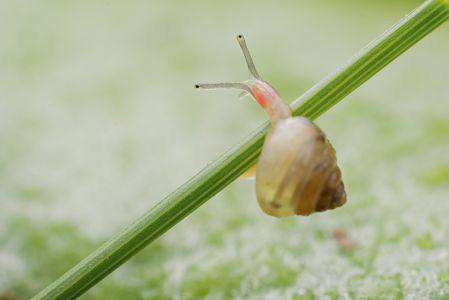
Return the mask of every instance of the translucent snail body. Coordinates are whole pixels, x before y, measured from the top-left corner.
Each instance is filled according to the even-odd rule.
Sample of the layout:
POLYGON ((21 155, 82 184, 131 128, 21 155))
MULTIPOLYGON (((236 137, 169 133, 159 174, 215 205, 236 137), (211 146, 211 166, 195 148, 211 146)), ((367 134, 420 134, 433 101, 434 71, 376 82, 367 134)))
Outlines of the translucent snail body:
POLYGON ((292 117, 290 109, 272 86, 260 78, 248 50, 243 35, 238 35, 237 39, 243 51, 252 79, 242 83, 230 83, 196 84, 196 88, 208 89, 223 88, 233 88, 243 90, 251 95, 267 113, 270 119, 272 126, 266 137, 262 152, 255 170, 256 180, 256 195, 260 206, 267 214, 278 217, 294 215, 308 215, 314 212, 333 209, 342 205, 346 202, 346 195, 339 168, 336 163, 335 151, 323 133, 313 122, 303 117, 292 117))

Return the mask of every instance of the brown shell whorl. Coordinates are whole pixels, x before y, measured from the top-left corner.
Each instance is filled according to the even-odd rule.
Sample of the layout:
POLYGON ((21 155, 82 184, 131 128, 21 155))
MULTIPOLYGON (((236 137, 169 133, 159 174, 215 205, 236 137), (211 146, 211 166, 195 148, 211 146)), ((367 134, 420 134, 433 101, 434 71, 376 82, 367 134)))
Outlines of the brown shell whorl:
POLYGON ((341 179, 341 172, 339 167, 335 166, 334 170, 333 170, 324 186, 320 196, 317 202, 315 207, 315 211, 319 212, 340 207, 346 203, 346 194, 344 184, 341 179))
POLYGON ((335 151, 321 130, 308 119, 301 117, 295 117, 278 121, 267 136, 256 170, 256 193, 258 201, 261 207, 267 214, 278 217, 282 217, 294 215, 302 215, 306 216, 316 212, 332 209, 342 205, 347 201, 340 169, 337 165, 335 151))
POLYGON ((339 207, 346 203, 346 194, 342 178, 341 171, 337 164, 335 150, 323 133, 318 127, 316 127, 319 134, 316 138, 318 143, 323 143, 325 150, 320 159, 316 164, 313 172, 308 179, 304 189, 310 186, 315 186, 310 190, 315 190, 315 193, 309 193, 306 198, 297 199, 295 207, 295 214, 307 216, 315 212, 320 212, 339 207))

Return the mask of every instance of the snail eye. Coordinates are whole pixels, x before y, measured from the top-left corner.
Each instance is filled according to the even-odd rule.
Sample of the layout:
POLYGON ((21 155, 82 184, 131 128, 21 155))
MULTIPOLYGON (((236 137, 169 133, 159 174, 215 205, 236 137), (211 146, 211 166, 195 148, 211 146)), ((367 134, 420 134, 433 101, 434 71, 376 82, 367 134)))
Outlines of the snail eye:
MULTIPOLYGON (((323 132, 312 121, 302 117, 293 117, 289 106, 269 83, 263 80, 256 69, 243 35, 238 35, 237 39, 242 51, 251 76, 249 80, 241 82, 201 83, 194 85, 198 89, 218 89, 222 88, 242 90, 244 94, 250 94, 268 114, 272 127, 265 140, 261 155, 255 169, 256 179, 256 195, 260 206, 267 214, 278 217, 294 215, 308 215, 314 212, 332 209, 343 205, 346 201, 346 195, 341 177, 341 172, 336 163, 335 151, 323 132)), ((251 167, 248 171, 244 173, 244 177, 253 177, 255 167, 251 167)))

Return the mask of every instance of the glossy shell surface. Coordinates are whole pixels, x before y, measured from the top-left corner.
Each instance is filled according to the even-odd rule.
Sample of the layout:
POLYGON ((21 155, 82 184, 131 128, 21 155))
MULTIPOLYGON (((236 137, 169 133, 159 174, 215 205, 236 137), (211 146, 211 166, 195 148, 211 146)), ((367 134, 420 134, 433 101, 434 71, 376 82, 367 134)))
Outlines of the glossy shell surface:
POLYGON ((316 211, 322 211, 338 207, 346 203, 346 195, 341 177, 341 172, 336 163, 335 151, 321 130, 312 122, 306 118, 300 117, 281 119, 276 122, 267 136, 256 170, 256 195, 261 208, 270 215, 280 217, 294 215, 308 215, 316 211))

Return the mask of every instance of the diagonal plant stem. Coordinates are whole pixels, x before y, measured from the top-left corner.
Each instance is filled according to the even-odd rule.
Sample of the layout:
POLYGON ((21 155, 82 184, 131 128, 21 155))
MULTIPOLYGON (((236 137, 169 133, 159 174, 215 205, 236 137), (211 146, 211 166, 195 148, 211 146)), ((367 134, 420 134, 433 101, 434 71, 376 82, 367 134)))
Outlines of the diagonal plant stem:
MULTIPOLYGON (((223 189, 247 169, 255 163, 260 153, 264 138, 269 124, 265 123, 250 135, 242 142, 226 152, 221 156, 139 218, 39 293, 32 299, 72 299, 81 295, 138 252, 195 210, 213 196, 223 189)), ((440 25, 449 19, 449 0, 428 0, 390 29, 357 53, 344 65, 318 83, 303 95, 292 103, 293 115, 301 115, 314 119, 326 111, 378 72, 413 45, 440 25)))

